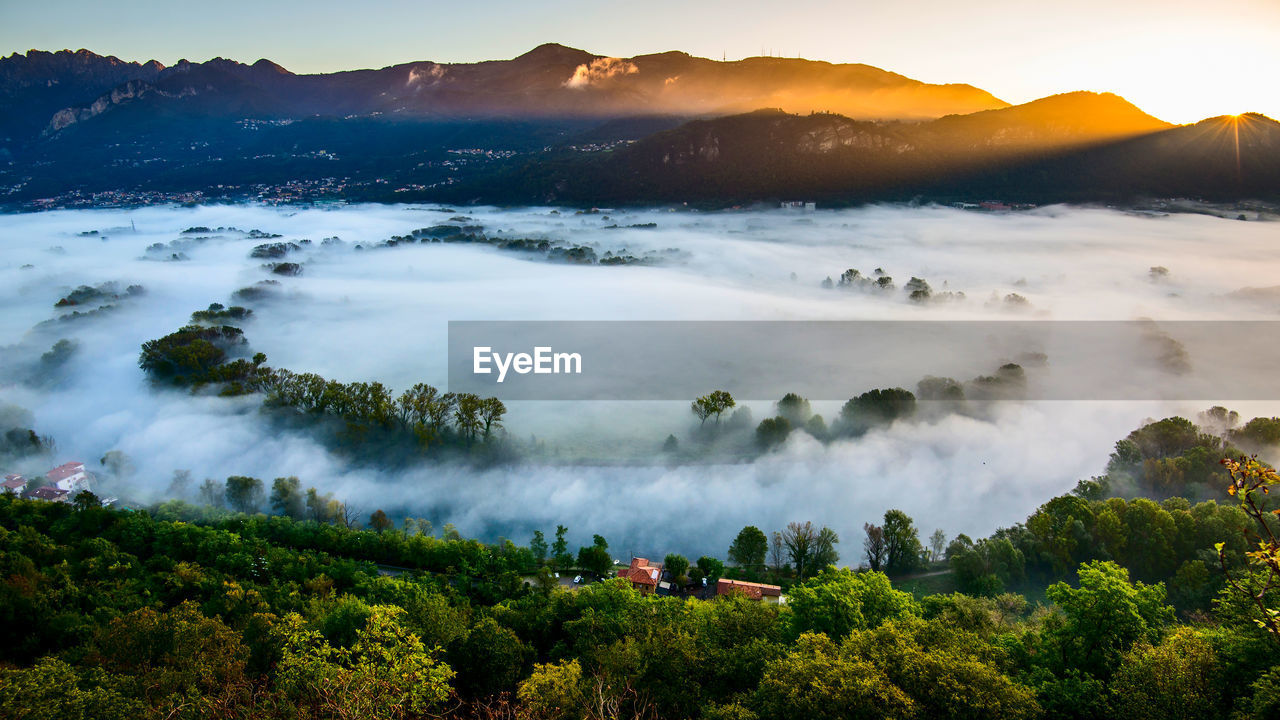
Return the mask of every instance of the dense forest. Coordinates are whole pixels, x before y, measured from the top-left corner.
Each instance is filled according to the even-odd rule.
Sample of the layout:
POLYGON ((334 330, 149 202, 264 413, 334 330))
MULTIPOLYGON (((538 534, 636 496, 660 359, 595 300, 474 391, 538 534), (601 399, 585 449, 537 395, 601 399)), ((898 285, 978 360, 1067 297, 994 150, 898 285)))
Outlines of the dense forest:
MULTIPOLYGON (((891 509, 880 526, 867 524, 863 558, 873 569, 837 569, 836 533, 797 522, 770 538, 757 528, 745 527, 727 551, 730 567, 713 558, 668 557, 665 567, 677 585, 699 575, 778 580, 788 599, 778 606, 735 594, 711 600, 643 595, 621 578, 564 587, 553 573, 612 566, 604 537, 571 555, 561 525, 552 544, 537 532, 528 547, 463 539, 451 526, 438 538, 427 523, 407 518, 400 528, 378 510, 363 530, 283 478, 271 490, 272 516, 173 501, 139 512, 104 508, 87 492, 66 504, 0 498, 0 716, 17 718, 268 717, 293 718, 814 718, 1274 718, 1280 714, 1280 550, 1269 492, 1280 476, 1257 460, 1223 460, 1213 470, 1231 502, 1102 498, 1111 482, 1134 471, 1131 444, 1141 453, 1177 419, 1147 425, 1119 443, 1107 478, 1083 482, 1074 493, 1050 500, 1021 525, 975 542, 961 535, 942 551, 936 535, 926 548, 907 513, 891 509), (961 592, 907 592, 915 573, 928 563, 948 563, 961 592)), ((261 481, 229 477, 222 505, 251 507, 231 498, 261 495, 261 481)), ((1164 445, 1174 462, 1194 449, 1164 445)))

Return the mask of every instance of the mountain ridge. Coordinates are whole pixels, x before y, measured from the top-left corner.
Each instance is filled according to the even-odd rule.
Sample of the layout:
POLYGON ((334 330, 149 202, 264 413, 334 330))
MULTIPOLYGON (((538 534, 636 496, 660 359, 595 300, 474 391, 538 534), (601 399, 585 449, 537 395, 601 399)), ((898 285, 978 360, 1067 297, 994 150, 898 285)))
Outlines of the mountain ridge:
MULTIPOLYGON (((52 123, 52 117, 93 119, 102 113, 83 112, 112 94, 141 102, 150 94, 115 91, 135 81, 154 83, 179 74, 218 69, 240 82, 263 85, 277 96, 277 115, 299 117, 317 114, 395 113, 407 116, 460 117, 695 115, 741 112, 765 106, 778 106, 790 111, 833 110, 855 117, 882 119, 923 119, 1009 105, 987 92, 966 84, 929 84, 865 64, 840 64, 789 58, 749 58, 724 63, 676 51, 621 58, 601 55, 549 42, 511 59, 469 63, 409 62, 373 69, 298 75, 264 57, 251 65, 219 57, 199 63, 181 59, 168 68, 158 62, 132 63, 82 50, 51 53, 36 50, 0 59, 0 89, 14 85, 13 78, 27 77, 24 87, 36 95, 41 79, 48 88, 76 75, 75 66, 104 79, 84 84, 78 100, 49 110, 53 100, 36 103, 46 117, 23 122, 26 127, 38 124, 46 136, 67 126, 52 123)), ((0 92, 0 104, 26 115, 15 99, 0 92)), ((120 103, 105 103, 106 113, 120 103)), ((51 94, 63 101, 70 93, 51 94)))
MULTIPOLYGON (((1144 197, 1264 198, 1280 199, 1280 123, 1261 115, 1227 116, 1176 127, 1142 114, 1129 116, 1146 128, 1115 127, 1110 134, 1069 132, 1069 124, 987 124, 995 133, 1039 137, 1039 142, 996 144, 972 142, 971 127, 956 133, 951 117, 924 123, 873 123, 831 114, 793 115, 774 109, 690 122, 649 136, 609 154, 563 158, 555 162, 539 158, 448 189, 444 199, 487 203, 604 204, 664 203, 735 204, 799 198, 835 203, 929 199, 972 202, 994 198, 1019 202, 1122 202, 1144 197)), ((1066 100, 1122 109, 1113 95, 1087 93, 1066 100)), ((1045 105, 1026 109, 1037 102, 990 112, 990 116, 1036 117, 1045 105)))
POLYGON ((300 76, 264 57, 250 64, 219 57, 202 62, 132 63, 86 51, 32 52, 0 59, 0 124, 0 202, 89 193, 213 191, 298 198, 297 186, 334 197, 396 201, 601 204, 605 203, 694 202, 712 205, 803 197, 834 203, 925 198, 964 201, 993 197, 1039 202, 1062 200, 1107 201, 1137 196, 1280 197, 1280 135, 1274 120, 1254 115, 1212 117, 1194 125, 1172 126, 1113 93, 1076 91, 1012 105, 968 85, 933 85, 867 65, 762 57, 724 63, 675 51, 619 59, 553 43, 541 45, 512 59, 464 63, 409 62, 377 69, 300 76), (842 103, 855 112, 831 112, 829 105, 842 103))

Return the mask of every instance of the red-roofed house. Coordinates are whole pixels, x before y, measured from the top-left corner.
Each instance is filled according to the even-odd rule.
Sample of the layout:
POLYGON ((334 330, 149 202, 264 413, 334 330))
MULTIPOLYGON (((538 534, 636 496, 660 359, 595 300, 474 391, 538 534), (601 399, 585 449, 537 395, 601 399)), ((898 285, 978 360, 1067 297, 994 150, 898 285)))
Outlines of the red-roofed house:
POLYGON ((750 599, 761 601, 772 604, 779 604, 783 602, 780 586, 749 582, 724 578, 717 581, 716 592, 717 596, 725 596, 733 594, 741 594, 750 599))
POLYGON ((630 566, 617 571, 617 577, 627 579, 631 584, 633 588, 644 594, 652 593, 656 590, 662 575, 662 565, 651 565, 648 559, 642 558, 632 558, 630 566))
POLYGON ((15 474, 10 474, 5 476, 3 483, 0 483, 0 492, 7 492, 15 494, 21 494, 27 487, 28 481, 25 477, 15 474))
POLYGON ((24 496, 25 498, 42 500, 54 502, 68 502, 70 497, 69 491, 64 490, 49 486, 45 486, 27 492, 24 496))
POLYGON ((46 473, 47 480, 59 489, 71 492, 87 489, 89 478, 83 463, 72 461, 59 466, 46 473))

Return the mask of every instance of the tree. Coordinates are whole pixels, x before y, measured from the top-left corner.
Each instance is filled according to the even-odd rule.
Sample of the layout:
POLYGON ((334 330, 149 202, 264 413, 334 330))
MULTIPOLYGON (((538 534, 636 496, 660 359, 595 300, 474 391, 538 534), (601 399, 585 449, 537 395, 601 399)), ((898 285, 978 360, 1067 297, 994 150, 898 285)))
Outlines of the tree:
POLYGON ((580 548, 577 559, 578 566, 594 573, 598 576, 603 577, 607 575, 612 567, 612 558, 607 549, 597 544, 580 548))
POLYGON ((963 386, 957 381, 951 378, 927 376, 917 384, 917 395, 921 400, 930 401, 944 401, 954 403, 964 401, 964 393, 963 386))
POLYGON ((1079 587, 1074 588, 1059 581, 1046 590, 1047 597, 1061 608, 1065 619, 1061 624, 1048 630, 1048 638, 1062 668, 1073 668, 1102 679, 1108 678, 1134 644, 1140 641, 1155 642, 1165 625, 1173 620, 1173 609, 1165 604, 1165 589, 1163 584, 1148 585, 1130 582, 1128 571, 1112 562, 1092 561, 1079 567, 1079 587))
POLYGON ((341 503, 334 499, 330 493, 321 494, 314 488, 309 488, 305 495, 306 512, 308 519, 321 523, 335 523, 341 519, 342 511, 341 503))
POLYGON ((852 660, 868 661, 885 670, 888 687, 895 687, 912 700, 915 718, 967 718, 987 720, 1026 720, 1042 717, 1032 689, 1017 683, 1005 674, 1001 656, 983 639, 973 634, 957 630, 940 622, 925 622, 910 615, 888 621, 877 627, 854 631, 843 643, 841 653, 852 660))
POLYGON ((566 538, 567 528, 562 525, 557 525, 554 542, 551 549, 553 562, 557 569, 564 569, 572 565, 573 559, 568 551, 568 543, 566 538))
POLYGON ((331 501, 334 511, 334 515, 338 524, 347 529, 356 529, 360 526, 358 518, 359 513, 356 509, 345 502, 331 501))
POLYGON ((804 427, 805 432, 817 439, 826 439, 829 435, 829 430, 822 416, 815 413, 805 424, 804 427))
POLYGON ((798 579, 803 580, 839 560, 835 550, 835 546, 839 541, 838 534, 825 526, 820 529, 815 528, 810 521, 802 524, 797 522, 790 522, 780 537, 785 545, 798 579))
POLYGON ((723 576, 725 568, 723 563, 719 559, 706 556, 700 556, 696 562, 697 567, 708 582, 713 582, 723 576))
POLYGON ((835 547, 839 542, 839 537, 835 531, 823 525, 819 532, 810 563, 815 572, 820 572, 833 565, 839 561, 839 556, 835 547))
POLYGON ((823 634, 802 635, 786 656, 769 664, 753 697, 758 717, 780 720, 811 720, 815 718, 882 718, 886 720, 906 720, 916 717, 912 700, 890 681, 885 671, 874 663, 847 657, 836 642, 823 634))
POLYGON ((0 716, 11 718, 28 718, 32 720, 61 720, 74 718, 85 720, 132 720, 155 715, 155 710, 134 695, 132 678, 114 679, 105 673, 98 672, 94 682, 87 682, 86 673, 50 654, 42 658, 28 669, 0 669, 0 716))
POLYGON ((435 397, 433 393, 431 398, 425 402, 426 424, 431 437, 436 437, 444 430, 457 405, 459 398, 458 394, 449 392, 435 397))
POLYGON ((1280 716, 1280 665, 1276 665, 1263 674, 1251 685, 1252 697, 1246 705, 1252 713, 1247 717, 1257 720, 1273 720, 1280 716))
POLYGON ((963 542, 954 543, 948 554, 951 568, 959 591, 973 595, 992 596, 1000 594, 1008 583, 1016 583, 1024 579, 1025 569, 1025 559, 1023 553, 1014 546, 1009 539, 1002 537, 984 538, 972 544, 966 536, 963 542))
POLYGON ((579 661, 575 659, 552 664, 535 664, 532 674, 518 686, 517 696, 522 706, 530 711, 534 717, 549 720, 568 720, 580 718, 586 702, 586 686, 579 661))
MULTIPOLYGON (((1259 417, 1252 419, 1239 429, 1232 430, 1229 434, 1231 440, 1250 450, 1263 450, 1280 444, 1280 418, 1274 417, 1259 417)), ((1221 411, 1223 408, 1214 408, 1221 411)))
POLYGON ((264 484, 260 479, 246 476, 232 476, 227 478, 225 485, 225 493, 226 501, 232 510, 248 514, 257 512, 261 507, 265 499, 264 484))
POLYGON ((767 450, 785 442, 791 431, 791 424, 786 417, 779 416, 774 418, 766 418, 756 427, 756 443, 762 450, 767 450))
POLYGON ((1110 687, 1116 716, 1132 720, 1192 720, 1224 716, 1224 672, 1213 646, 1192 628, 1182 627, 1174 631, 1158 645, 1139 644, 1124 658, 1112 679, 1110 687))
POLYGON ((699 419, 702 425, 705 425, 706 420, 714 415, 718 423, 723 412, 736 406, 736 402, 727 391, 717 390, 707 395, 696 398, 691 405, 691 410, 699 419))
POLYGON ((431 417, 432 404, 438 402, 440 397, 438 389, 432 386, 422 383, 417 383, 404 392, 396 401, 396 410, 397 418, 404 427, 412 427, 428 423, 431 417))
POLYGON ((369 527, 377 533, 381 533, 395 528, 394 521, 389 519, 385 512, 380 509, 376 509, 370 516, 369 523, 369 527))
POLYGON ((548 553, 548 545, 542 530, 535 530, 532 538, 530 542, 529 548, 535 559, 538 565, 544 564, 548 553))
POLYGON ((501 427, 501 421, 507 410, 504 404, 497 397, 490 397, 481 401, 479 409, 479 416, 483 426, 483 436, 486 440, 490 438, 492 431, 501 427))
POLYGON ((947 543, 946 533, 939 527, 930 536, 929 540, 930 562, 936 562, 943 559, 944 554, 947 543))
POLYGON ((462 393, 457 395, 454 411, 454 420, 460 433, 468 440, 474 440, 483 425, 481 414, 483 402, 479 396, 471 393, 462 393))
POLYGON ((126 480, 133 476, 136 470, 132 461, 124 452, 117 450, 113 450, 106 452, 99 462, 109 474, 118 479, 122 480, 126 480))
POLYGON ((245 343, 242 330, 231 326, 212 327, 186 326, 175 332, 158 339, 143 343, 139 360, 139 367, 153 377, 168 380, 178 384, 207 382, 227 357, 227 348, 245 343))
POLYGON ((784 544, 781 532, 774 531, 771 537, 769 554, 771 563, 775 570, 781 570, 784 559, 784 544))
POLYGON ((885 569, 888 574, 902 574, 914 571, 920 567, 923 550, 915 527, 911 518, 900 510, 892 509, 887 511, 884 516, 883 529, 885 544, 885 569))
POLYGON ((199 494, 201 502, 211 507, 220 508, 224 506, 225 502, 225 486, 211 478, 206 478, 201 485, 199 494))
POLYGON ((787 393, 777 403, 777 414, 788 421, 792 427, 804 427, 812 416, 810 401, 794 393, 787 393))
POLYGON ((842 639, 853 630, 877 626, 889 619, 918 614, 919 608, 909 594, 894 589, 886 575, 876 572, 855 572, 847 569, 829 570, 792 588, 788 596, 788 606, 792 611, 792 631, 795 636, 807 632, 822 632, 835 639, 842 639))
POLYGON ((450 666, 457 672, 456 682, 460 691, 472 697, 484 696, 513 689, 525 671, 525 666, 532 654, 512 630, 501 626, 491 616, 478 621, 453 648, 448 656, 450 666))
POLYGON ((848 430, 859 435, 875 427, 892 424, 895 420, 908 417, 914 414, 916 409, 916 400, 914 394, 901 388, 871 390, 845 403, 841 410, 841 421, 848 430))
POLYGON ((393 720, 420 716, 440 707, 449 696, 454 672, 449 666, 435 659, 419 638, 400 623, 404 611, 395 607, 373 606, 364 627, 359 630, 351 647, 334 647, 317 631, 309 629, 300 616, 292 614, 283 619, 276 631, 281 647, 276 673, 280 689, 310 717, 356 717, 393 720))
POLYGON ((179 704, 184 700, 199 706, 211 707, 245 703, 249 697, 251 682, 246 673, 249 654, 240 634, 215 617, 205 617, 193 602, 185 602, 163 613, 151 608, 143 608, 114 619, 98 629, 91 641, 94 653, 107 671, 130 675, 149 690, 148 694, 167 703, 179 704))
POLYGON ((166 491, 166 495, 171 498, 182 499, 186 499, 191 491, 191 485, 193 480, 191 471, 183 469, 176 469, 166 491))
POLYGON ((802 524, 793 521, 781 532, 781 542, 785 547, 792 566, 798 579, 803 580, 812 553, 812 549, 817 537, 817 529, 808 521, 802 524))
POLYGON ((93 493, 87 490, 82 490, 75 495, 72 499, 72 504, 77 512, 83 512, 91 508, 101 507, 101 500, 93 493))
POLYGON ((1246 536, 1256 550, 1251 550, 1245 554, 1251 570, 1250 577, 1245 578, 1229 569, 1224 542, 1214 545, 1232 593, 1256 606, 1258 615, 1256 622, 1270 633, 1274 639, 1280 640, 1280 607, 1276 606, 1276 590, 1280 588, 1280 536, 1274 528, 1280 510, 1269 509, 1267 500, 1272 488, 1280 488, 1280 474, 1254 459, 1237 460, 1223 459, 1222 463, 1228 471, 1231 483, 1228 487, 1228 493, 1237 498, 1241 508, 1253 523, 1253 530, 1246 530, 1246 536))
POLYGON ((434 536, 434 530, 433 525, 430 520, 423 518, 418 518, 406 517, 403 522, 403 529, 406 535, 434 536))
POLYGON ((768 540, 764 533, 757 527, 748 525, 744 527, 735 538, 728 551, 728 556, 731 562, 741 567, 748 568, 763 567, 768 549, 768 540))
POLYGON ((866 537, 864 541, 864 553, 869 566, 872 571, 881 571, 886 555, 885 539, 883 527, 868 523, 864 523, 864 532, 866 537))
POLYGON ((688 571, 690 563, 686 558, 678 554, 668 554, 664 560, 664 568, 670 575, 673 581, 680 585, 687 581, 686 572, 688 571))
POLYGON ((274 513, 296 519, 303 519, 305 515, 305 506, 304 499, 300 490, 300 480, 294 476, 277 478, 274 480, 270 496, 270 505, 274 513))

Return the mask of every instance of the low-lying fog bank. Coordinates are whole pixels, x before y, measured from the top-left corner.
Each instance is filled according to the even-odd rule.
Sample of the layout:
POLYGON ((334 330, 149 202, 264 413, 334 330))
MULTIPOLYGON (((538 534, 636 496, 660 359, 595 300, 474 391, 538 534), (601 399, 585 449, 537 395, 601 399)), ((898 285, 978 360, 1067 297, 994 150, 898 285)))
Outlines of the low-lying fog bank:
MULTIPOLYGON (((1047 402, 997 405, 973 417, 952 414, 918 419, 823 444, 800 432, 772 451, 731 461, 679 462, 659 450, 670 433, 686 446, 696 441, 688 403, 510 403, 504 423, 510 442, 529 451, 513 465, 477 469, 456 464, 421 464, 392 471, 348 462, 302 431, 276 432, 254 397, 227 398, 152 387, 137 365, 140 344, 174 331, 211 303, 248 306, 254 314, 237 324, 270 365, 346 381, 379 381, 398 392, 419 381, 444 388, 448 320, 1039 319, 1274 319, 1280 300, 1274 279, 1280 225, 1189 215, 1150 217, 1099 209, 1049 208, 1016 214, 988 214, 937 208, 876 207, 834 212, 626 213, 377 206, 309 209, 235 206, 58 212, 0 216, 1 403, 30 411, 21 421, 57 443, 50 455, 0 458, 2 472, 41 473, 49 464, 81 459, 105 477, 99 457, 121 450, 133 466, 107 482, 111 493, 144 501, 160 499, 178 468, 202 478, 296 476, 368 513, 377 508, 454 523, 463 534, 526 540, 532 529, 566 524, 574 542, 605 534, 616 554, 722 553, 745 523, 772 530, 796 519, 829 525, 843 535, 845 561, 857 557, 861 525, 895 506, 907 511, 921 529, 980 535, 1021 520, 1044 500, 1103 470, 1112 445, 1146 418, 1196 414, 1215 399, 1191 403, 1047 402), (416 231, 448 242, 386 242, 416 231), (912 277, 927 281, 931 293, 911 299, 912 277)), ((1275 414, 1278 403, 1230 404, 1246 417, 1275 414)), ((769 402, 752 402, 755 423, 774 414, 769 402)), ((814 406, 830 423, 839 403, 814 406)), ((903 377, 898 384, 912 390, 920 377, 903 377)))

